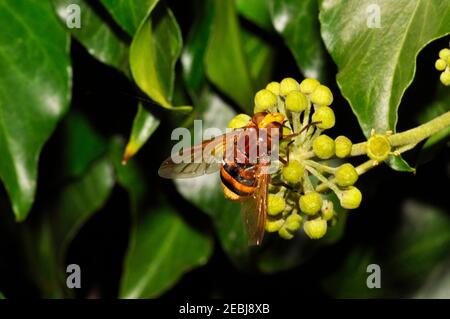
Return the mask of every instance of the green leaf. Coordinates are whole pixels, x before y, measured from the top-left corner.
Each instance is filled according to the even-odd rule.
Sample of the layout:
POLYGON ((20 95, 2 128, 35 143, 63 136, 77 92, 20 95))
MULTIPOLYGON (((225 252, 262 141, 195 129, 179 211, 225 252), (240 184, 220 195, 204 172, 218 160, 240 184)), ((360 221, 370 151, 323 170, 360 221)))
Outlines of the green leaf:
POLYGON ((63 255, 68 244, 74 237, 83 224, 97 211, 102 208, 109 197, 115 182, 114 171, 113 167, 107 156, 93 163, 91 167, 84 173, 82 177, 66 186, 58 197, 53 210, 52 219, 55 235, 55 240, 58 247, 57 251, 63 255))
POLYGON ((397 171, 404 172, 416 173, 416 169, 412 167, 400 156, 396 156, 390 155, 387 161, 387 162, 389 166, 393 169, 397 171))
MULTIPOLYGON (((218 173, 215 173, 195 178, 187 179, 176 179, 174 182, 180 194, 212 218, 221 243, 226 252, 237 266, 243 266, 247 262, 249 250, 239 203, 230 201, 225 199, 218 173)), ((199 107, 204 109, 202 116, 204 130, 211 127, 225 129, 228 122, 235 114, 233 111, 221 98, 206 89, 203 93, 199 107)), ((202 136, 197 134, 196 139, 202 139, 202 136)), ((197 131, 193 133, 202 134, 197 131)))
POLYGON ((137 1, 121 0, 101 0, 101 2, 106 8, 115 20, 129 35, 133 36, 141 25, 144 19, 146 19, 150 13, 154 8, 159 1, 160 0, 141 0, 137 1))
POLYGON ((241 40, 240 28, 234 5, 234 0, 224 0, 222 1, 215 1, 214 14, 211 30, 210 40, 208 44, 205 57, 206 73, 209 79, 216 86, 224 93, 231 97, 241 108, 249 113, 253 111, 253 100, 254 88, 252 82, 249 66, 246 60, 245 54, 241 40))
POLYGON ((193 108, 189 106, 181 106, 175 107, 170 103, 173 91, 174 75, 175 64, 179 56, 182 45, 181 33, 177 23, 172 13, 168 7, 161 5, 150 15, 140 27, 133 39, 130 50, 130 66, 133 77, 140 89, 156 102, 168 109, 180 111, 189 111, 193 108))
POLYGON ((272 24, 269 9, 269 0, 236 0, 236 9, 239 13, 241 15, 254 23, 263 29, 268 30, 272 30, 272 24))
POLYGON ((135 117, 133 122, 131 134, 124 153, 123 158, 123 163, 127 163, 128 159, 135 155, 146 142, 158 127, 160 123, 159 119, 154 116, 140 103, 138 106, 138 111, 135 117))
POLYGON ((206 264, 212 252, 212 241, 208 238, 190 227, 169 207, 165 206, 152 209, 142 216, 133 229, 133 235, 127 256, 120 291, 120 298, 150 298, 159 296, 177 282, 183 274, 193 268, 206 264))
POLYGON ((415 290, 413 294, 407 297, 422 299, 450 299, 450 260, 447 259, 445 262, 443 262, 433 269, 433 271, 427 276, 425 281, 421 287, 415 290))
POLYGON ((387 0, 379 1, 375 5, 373 0, 323 0, 321 6, 320 16, 322 37, 338 68, 337 81, 343 95, 349 102, 365 135, 369 136, 372 128, 379 132, 384 132, 388 130, 395 130, 398 118, 397 111, 403 94, 412 81, 415 73, 417 55, 427 44, 438 38, 450 33, 450 6, 444 1, 405 0, 391 1, 387 0), (381 13, 380 28, 369 28, 376 25, 377 7, 381 13))
POLYGON ((0 66, 2 73, 0 80, 0 152, 2 156, 0 163, 0 176, 4 183, 12 204, 17 221, 24 221, 34 200, 36 186, 38 157, 42 147, 53 131, 57 123, 67 110, 71 92, 71 67, 69 57, 69 39, 60 26, 51 4, 47 1, 1 1, 0 6, 0 66))
POLYGON ((87 0, 52 0, 58 14, 64 26, 87 50, 90 54, 102 62, 128 73, 128 44, 116 34, 95 10, 87 0), (73 12, 67 9, 72 4, 77 4, 80 8, 80 16, 81 28, 68 28, 65 23, 73 12))
POLYGON ((324 80, 326 71, 325 68, 326 55, 324 47, 320 37, 320 26, 317 18, 318 14, 318 0, 269 0, 273 24, 275 29, 283 38, 293 55, 299 68, 305 77, 309 77, 324 80))

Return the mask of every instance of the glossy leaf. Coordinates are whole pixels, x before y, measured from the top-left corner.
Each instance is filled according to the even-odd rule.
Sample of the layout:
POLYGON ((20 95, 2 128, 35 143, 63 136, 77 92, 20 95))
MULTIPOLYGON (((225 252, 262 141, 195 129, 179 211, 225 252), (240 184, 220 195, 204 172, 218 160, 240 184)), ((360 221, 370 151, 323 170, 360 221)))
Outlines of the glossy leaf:
POLYGON ((404 172, 415 173, 416 169, 412 167, 400 156, 396 156, 390 155, 387 161, 387 162, 389 166, 393 169, 397 171, 404 172))
POLYGON ((137 1, 121 0, 101 0, 101 2, 106 8, 115 20, 129 35, 133 36, 137 31, 140 26, 154 8, 159 1, 160 0, 141 0, 137 1))
POLYGON ((0 176, 4 183, 10 197, 13 209, 17 220, 21 221, 25 219, 33 202, 36 188, 38 158, 43 145, 53 131, 57 123, 67 110, 71 92, 71 69, 69 57, 69 38, 61 27, 49 1, 0 1, 0 68, 2 72, 0 79, 0 110, 1 114, 0 131, 0 152, 2 156, 0 163, 0 176))
POLYGON ((139 104, 137 113, 133 121, 131 134, 124 153, 123 158, 123 163, 127 163, 128 159, 135 155, 146 142, 158 127, 160 123, 159 119, 154 116, 143 106, 139 104))
POLYGON ((238 21, 237 15, 234 4, 234 0, 224 0, 222 1, 215 1, 213 22, 212 22, 210 38, 205 57, 206 73, 211 82, 216 86, 224 93, 231 97, 244 111, 251 112, 253 109, 253 99, 254 89, 251 77, 250 69, 245 56, 238 21))
POLYGON ((110 65, 125 72, 128 72, 128 45, 102 18, 94 9, 88 0, 52 0, 56 9, 57 14, 60 18, 64 28, 68 31, 86 48, 89 53, 103 63, 110 65), (70 20, 70 15, 73 14, 69 6, 73 4, 80 6, 80 18, 81 28, 68 28, 65 21, 70 20))
POLYGON ((269 0, 236 0, 236 8, 239 14, 243 16, 265 30, 269 30, 273 29, 269 9, 269 0))
POLYGON ((141 216, 133 231, 134 233, 126 260, 120 293, 120 298, 150 298, 158 296, 177 282, 184 273, 207 262, 212 252, 212 243, 209 238, 193 229, 167 206, 154 208, 141 216))
POLYGON ((269 0, 273 24, 275 29, 283 38, 286 44, 292 53, 299 68, 305 77, 310 77, 323 80, 325 76, 325 65, 326 55, 324 47, 320 37, 320 28, 318 20, 318 0, 269 0))
POLYGON ((181 51, 182 43, 181 34, 177 23, 170 9, 165 6, 160 6, 146 20, 140 27, 133 39, 130 50, 130 65, 133 78, 140 89, 156 102, 167 109, 182 111, 191 111, 191 106, 180 106, 176 107, 172 106, 171 101, 173 90, 174 76, 174 67, 181 51))
POLYGON ((322 37, 327 47, 338 67, 337 81, 342 93, 349 102, 366 136, 369 136, 372 129, 381 132, 388 130, 395 130, 398 118, 397 111, 403 94, 412 81, 415 71, 415 62, 418 54, 427 44, 436 39, 450 33, 450 8, 445 2, 439 1, 407 0, 391 1, 378 1, 376 6, 371 0, 352 0, 348 1, 336 0, 326 0, 322 2, 320 18, 322 27, 322 37), (378 8, 381 15, 380 28, 376 28, 378 8))

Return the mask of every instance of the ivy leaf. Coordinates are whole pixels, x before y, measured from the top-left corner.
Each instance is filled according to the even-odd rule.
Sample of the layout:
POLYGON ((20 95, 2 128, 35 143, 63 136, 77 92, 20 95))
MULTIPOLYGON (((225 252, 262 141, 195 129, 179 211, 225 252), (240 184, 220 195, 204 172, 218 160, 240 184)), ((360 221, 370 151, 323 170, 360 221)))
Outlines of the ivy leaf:
POLYGON ((101 2, 106 8, 115 20, 129 35, 134 36, 140 26, 143 22, 143 20, 147 18, 154 8, 159 1, 160 0, 141 0, 137 1, 121 0, 101 0, 101 2))
POLYGON ((320 37, 320 27, 317 19, 318 13, 318 0, 269 0, 272 22, 275 29, 283 38, 293 55, 299 68, 306 77, 316 78, 323 81, 325 75, 325 66, 326 56, 324 47, 320 37))
POLYGON ((236 0, 236 8, 239 14, 251 21, 263 29, 271 31, 273 29, 269 10, 269 0, 236 0))
POLYGON ((396 156, 390 155, 387 161, 387 162, 389 166, 393 169, 397 171, 404 172, 416 173, 416 169, 412 167, 400 156, 396 156))
POLYGON ((140 217, 139 221, 134 225, 133 236, 126 260, 120 292, 120 298, 151 298, 156 297, 176 283, 183 274, 193 268, 206 264, 212 252, 212 241, 208 238, 190 227, 168 206, 153 209, 140 217))
POLYGON ((115 33, 95 10, 87 0, 52 0, 58 14, 64 26, 87 50, 90 54, 100 61, 121 70, 126 73, 128 72, 128 44, 115 33), (66 25, 66 21, 69 19, 72 12, 68 9, 71 4, 77 4, 80 8, 80 16, 81 28, 73 28, 69 29, 66 25))
POLYGON ((170 102, 173 93, 174 73, 175 63, 179 56, 182 45, 181 33, 174 16, 168 7, 161 5, 148 17, 140 27, 133 39, 130 50, 130 64, 132 76, 142 91, 146 93, 149 97, 162 106, 168 109, 187 112, 193 109, 189 106, 182 106, 174 107, 170 102))
POLYGON ((161 122, 147 110, 145 108, 142 104, 138 104, 138 111, 135 117, 133 122, 131 134, 124 153, 123 158, 123 163, 127 163, 128 159, 135 155, 139 150, 143 146, 158 127, 161 122))
POLYGON ((0 163, 0 174, 10 198, 17 221, 24 221, 34 200, 36 186, 38 157, 43 145, 53 131, 58 122, 67 110, 71 92, 71 68, 69 56, 69 38, 61 27, 54 13, 52 5, 47 1, 24 2, 20 1, 1 1, 0 6, 0 66, 2 73, 0 80, 0 111, 1 115, 0 128, 0 152, 2 156, 0 163))
POLYGON ((386 0, 378 1, 375 5, 372 0, 323 0, 321 6, 320 16, 322 37, 338 68, 337 81, 343 95, 349 102, 365 135, 369 136, 372 128, 379 132, 384 132, 388 130, 395 130, 398 118, 397 111, 403 94, 412 81, 415 73, 415 64, 418 53, 429 43, 450 33, 450 8, 445 1, 403 0, 393 1, 386 0), (380 13, 380 28, 376 28, 378 13, 380 13))
POLYGON ((214 1, 214 16, 211 28, 210 39, 207 48, 205 57, 206 73, 210 81, 222 91, 233 99, 241 108, 249 113, 253 111, 253 99, 254 89, 248 64, 246 60, 245 53, 243 48, 238 19, 235 9, 234 0, 214 1))

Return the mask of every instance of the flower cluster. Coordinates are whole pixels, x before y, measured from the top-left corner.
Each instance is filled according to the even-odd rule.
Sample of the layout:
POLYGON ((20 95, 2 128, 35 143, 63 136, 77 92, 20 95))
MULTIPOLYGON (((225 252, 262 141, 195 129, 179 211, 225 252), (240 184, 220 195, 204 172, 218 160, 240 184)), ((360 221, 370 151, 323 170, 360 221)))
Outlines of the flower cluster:
POLYGON ((437 59, 435 63, 435 67, 438 71, 442 71, 441 75, 440 76, 440 81, 446 86, 450 86, 450 49, 446 48, 443 49, 439 51, 439 59, 437 59))

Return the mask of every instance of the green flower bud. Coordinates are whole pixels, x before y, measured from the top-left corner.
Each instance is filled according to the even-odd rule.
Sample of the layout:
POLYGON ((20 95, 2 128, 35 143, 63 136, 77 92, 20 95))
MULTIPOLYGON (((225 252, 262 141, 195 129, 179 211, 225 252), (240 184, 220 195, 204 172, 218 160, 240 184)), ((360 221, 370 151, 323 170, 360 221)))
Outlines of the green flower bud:
POLYGON ((267 84, 266 89, 270 91, 271 92, 276 95, 280 95, 280 84, 277 82, 269 82, 271 83, 267 84))
POLYGON ((322 216, 323 219, 327 221, 332 219, 334 216, 334 205, 332 201, 328 200, 324 200, 323 203, 321 210, 322 216))
POLYGON ((254 112, 256 113, 265 111, 271 107, 276 106, 277 104, 277 98, 275 94, 274 94, 270 91, 266 89, 262 89, 256 93, 254 100, 255 104, 254 112))
POLYGON ((292 232, 296 231, 301 228, 300 227, 302 219, 302 218, 300 215, 296 214, 292 214, 288 216, 284 225, 285 228, 292 232))
POLYGON ((336 156, 340 158, 344 158, 350 155, 352 147, 352 143, 351 140, 344 136, 338 136, 335 140, 335 150, 336 156))
POLYGON ((435 68, 439 71, 441 71, 445 70, 445 69, 447 65, 446 61, 442 59, 437 59, 439 60, 436 60, 435 64, 435 68))
POLYGON ((335 152, 335 147, 334 140, 329 137, 329 136, 323 134, 314 139, 312 146, 313 150, 317 157, 321 158, 322 159, 327 159, 333 156, 335 152))
POLYGON ((304 111, 307 107, 308 105, 308 101, 305 95, 299 91, 290 91, 286 97, 285 102, 285 104, 287 109, 293 112, 300 112, 304 111))
POLYGON ((275 232, 279 231, 282 226, 283 226, 285 221, 283 219, 273 220, 269 219, 266 219, 265 230, 268 232, 275 232))
POLYGON ((366 147, 367 155, 372 159, 380 162, 385 160, 389 155, 391 151, 391 145, 387 135, 375 134, 368 139, 366 147))
POLYGON ((311 94, 320 84, 321 83, 317 80, 312 78, 305 78, 300 84, 300 91, 305 94, 311 94))
POLYGON ((279 214, 284 211, 286 204, 286 203, 283 197, 273 194, 269 194, 268 197, 268 214, 272 216, 278 215, 279 214))
POLYGON ((226 127, 234 129, 241 128, 242 128, 248 125, 251 120, 251 118, 249 115, 245 114, 239 114, 232 118, 226 127))
POLYGON ((296 160, 290 160, 288 164, 282 168, 282 175, 284 180, 289 183, 294 184, 298 183, 302 179, 304 172, 304 166, 300 164, 300 162, 296 160))
POLYGON ((332 104, 333 100, 333 96, 332 93, 329 88, 323 85, 319 85, 313 92, 311 95, 311 102, 317 105, 323 106, 323 105, 327 106, 332 104))
POLYGON ((441 50, 440 49, 439 56, 440 58, 445 60, 446 58, 450 56, 450 49, 446 48, 445 48, 441 50))
POLYGON ((305 221, 303 227, 306 234, 309 238, 314 239, 319 239, 323 237, 326 234, 327 230, 327 223, 324 219, 320 218, 316 218, 316 219, 305 221))
POLYGON ((337 184, 342 187, 345 187, 353 185, 357 180, 359 176, 356 170, 352 164, 348 163, 341 165, 336 171, 335 175, 337 184))
POLYGON ((350 209, 354 209, 358 208, 362 200, 362 195, 358 188, 354 187, 355 186, 351 186, 346 190, 344 190, 340 196, 340 203, 343 208, 350 209))
POLYGON ((319 106, 315 111, 313 115, 312 116, 312 121, 315 122, 321 122, 315 125, 319 128, 323 130, 332 128, 335 124, 335 117, 334 112, 330 107, 326 106, 319 106))
POLYGON ((450 86, 450 71, 446 70, 447 71, 442 72, 440 76, 440 81, 446 86, 450 86))
POLYGON ((292 91, 299 90, 299 85, 297 81, 295 79, 291 78, 284 78, 280 83, 280 94, 284 96, 285 96, 292 91))
POLYGON ((293 238, 294 237, 293 234, 290 233, 289 230, 284 227, 282 227, 278 232, 279 236, 284 239, 289 240, 293 238))
POLYGON ((316 192, 310 192, 300 197, 299 202, 299 204, 301 211, 307 215, 314 215, 319 212, 322 206, 322 198, 320 194, 316 192))

